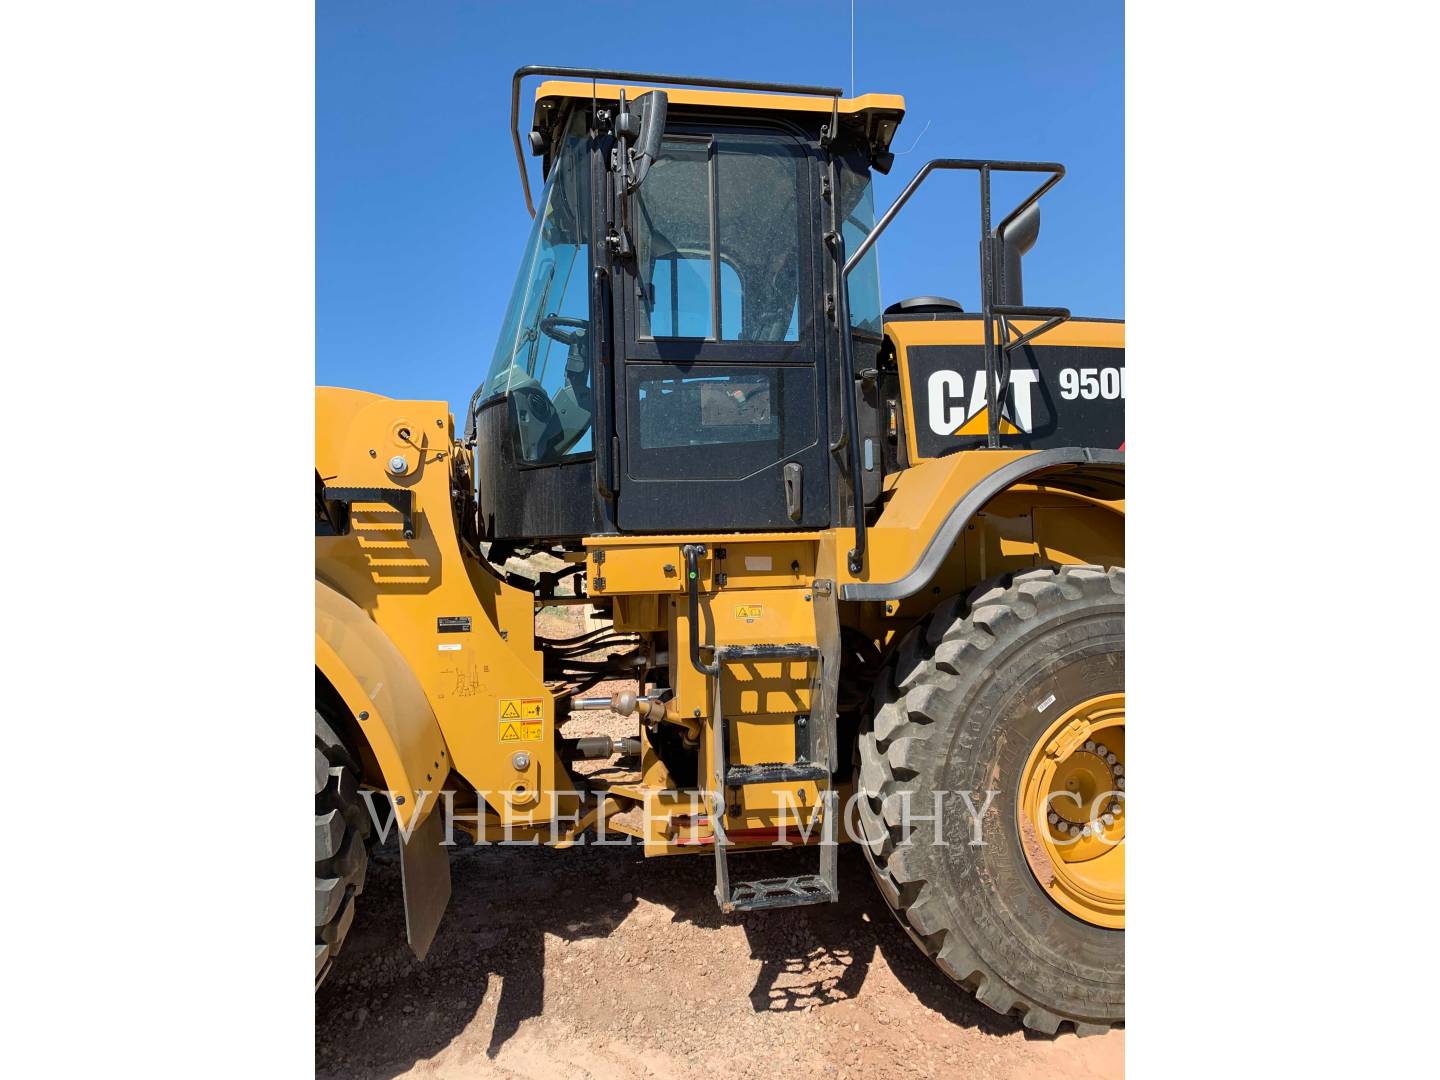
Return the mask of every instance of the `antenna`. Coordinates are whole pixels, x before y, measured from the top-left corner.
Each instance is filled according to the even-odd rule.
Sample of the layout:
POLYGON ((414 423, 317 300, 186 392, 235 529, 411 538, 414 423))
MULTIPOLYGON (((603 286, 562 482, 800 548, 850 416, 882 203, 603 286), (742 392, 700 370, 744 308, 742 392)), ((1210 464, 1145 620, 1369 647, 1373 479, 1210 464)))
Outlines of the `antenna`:
POLYGON ((850 0, 850 96, 855 97, 855 0, 850 0))

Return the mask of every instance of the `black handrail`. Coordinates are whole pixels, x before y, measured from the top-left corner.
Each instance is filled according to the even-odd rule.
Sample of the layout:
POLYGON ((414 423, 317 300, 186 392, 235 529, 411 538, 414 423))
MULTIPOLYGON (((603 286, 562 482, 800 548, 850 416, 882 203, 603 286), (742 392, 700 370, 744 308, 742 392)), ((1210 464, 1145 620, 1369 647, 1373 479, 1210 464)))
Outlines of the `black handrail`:
POLYGON ((523 79, 530 76, 550 76, 596 80, 602 79, 653 84, 782 93, 838 99, 844 94, 841 88, 747 80, 710 78, 600 69, 527 65, 517 69, 512 78, 512 89, 510 127, 526 205, 532 219, 536 213, 529 183, 519 126, 520 88, 523 79))
POLYGON ((1006 354, 1014 350, 1045 333, 1069 319, 1070 311, 1066 308, 1020 306, 1014 305, 994 305, 991 312, 1000 318, 1019 317, 1043 318, 1047 320, 1012 341, 1007 341, 1003 347, 1006 354))
MULTIPOLYGON (((845 414, 850 441, 849 456, 855 494, 855 546, 850 549, 847 560, 851 573, 858 574, 863 567, 867 532, 861 475, 861 459, 854 398, 852 345, 848 323, 848 277, 927 177, 936 170, 976 171, 980 174, 981 198, 982 307, 987 388, 987 449, 999 448, 999 410, 998 361, 1015 348, 1045 333, 1070 317, 1069 309, 1001 304, 995 250, 1008 226, 1065 176, 1064 166, 1058 163, 967 159, 934 159, 922 166, 852 254, 845 259, 840 275, 837 315, 841 331, 841 365, 847 398, 845 414), (1025 172, 1051 174, 991 230, 990 177, 992 172, 1025 172), (1022 335, 1016 340, 997 347, 994 331, 995 318, 1034 317, 1047 321, 1022 335)), ((843 241, 836 237, 831 239, 838 258, 844 258, 843 241)))
POLYGON ((688 632, 689 656, 692 666, 702 675, 718 675, 720 667, 718 655, 708 664, 701 660, 699 634, 700 611, 698 601, 698 558, 706 554, 706 546, 702 544, 686 544, 681 547, 685 565, 689 625, 688 632))
POLYGON ((839 163, 832 157, 830 164, 833 224, 826 238, 840 267, 836 292, 835 317, 840 343, 840 358, 844 427, 841 439, 848 439, 847 454, 851 482, 855 538, 854 545, 847 554, 847 565, 852 574, 860 573, 864 564, 867 543, 861 449, 858 422, 857 390, 855 385, 852 332, 848 299, 848 275, 853 263, 846 261, 843 228, 839 220, 840 186, 839 163))
POLYGON ((609 272, 605 267, 595 266, 591 280, 591 303, 594 319, 590 345, 592 416, 592 437, 595 456, 595 478, 600 498, 607 501, 616 497, 613 437, 615 433, 614 372, 612 313, 612 298, 609 272))
MULTIPOLYGON (((976 159, 935 159, 926 163, 877 222, 875 226, 845 264, 844 272, 847 277, 930 173, 936 170, 962 170, 987 172, 1049 172, 1053 174, 1003 219, 995 231, 997 236, 1021 213, 1032 205, 1065 175, 1065 167, 1058 163, 980 160, 976 159)), ((981 213, 988 218, 989 208, 987 199, 981 213)))

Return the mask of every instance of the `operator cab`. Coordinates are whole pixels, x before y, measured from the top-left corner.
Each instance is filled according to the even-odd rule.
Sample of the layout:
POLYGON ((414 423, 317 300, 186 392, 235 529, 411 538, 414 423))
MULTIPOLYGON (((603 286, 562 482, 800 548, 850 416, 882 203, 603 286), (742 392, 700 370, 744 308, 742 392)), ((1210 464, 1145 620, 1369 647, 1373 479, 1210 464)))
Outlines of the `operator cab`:
MULTIPOLYGON (((586 81, 539 85, 529 146, 543 158, 544 187, 488 373, 471 402, 466 431, 474 446, 481 538, 523 544, 613 533, 813 529, 846 523, 854 501, 841 477, 844 423, 835 296, 842 255, 824 238, 837 231, 852 251, 874 226, 871 168, 889 168, 888 146, 904 110, 899 97, 874 95, 845 100, 826 88, 759 87, 770 92, 623 87, 586 81)), ((882 341, 879 290, 873 251, 849 278, 850 328, 856 368, 870 367, 882 341)))

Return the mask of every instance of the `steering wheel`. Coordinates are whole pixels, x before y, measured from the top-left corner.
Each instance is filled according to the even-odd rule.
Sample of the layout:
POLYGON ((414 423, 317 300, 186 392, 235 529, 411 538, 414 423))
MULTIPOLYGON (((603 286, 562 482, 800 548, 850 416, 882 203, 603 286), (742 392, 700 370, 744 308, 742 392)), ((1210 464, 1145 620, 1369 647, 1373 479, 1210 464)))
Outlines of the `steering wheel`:
POLYGON ((553 340, 570 347, 577 345, 585 339, 589 328, 588 320, 551 314, 542 318, 538 325, 540 331, 553 340), (563 328, 572 328, 568 332, 563 328))

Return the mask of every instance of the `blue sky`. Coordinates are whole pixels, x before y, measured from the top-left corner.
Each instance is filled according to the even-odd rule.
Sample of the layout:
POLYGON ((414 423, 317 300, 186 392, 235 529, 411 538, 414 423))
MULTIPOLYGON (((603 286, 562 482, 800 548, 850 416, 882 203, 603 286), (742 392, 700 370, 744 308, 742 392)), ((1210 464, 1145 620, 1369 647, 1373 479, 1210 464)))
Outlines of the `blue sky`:
MULTIPOLYGON (((485 0, 320 0, 317 6, 316 289, 317 383, 357 387, 397 397, 442 399, 461 409, 487 367, 530 222, 522 200, 508 129, 509 76, 525 63, 613 68, 850 86, 850 0, 689 3, 674 0, 514 3, 485 0)), ((892 147, 899 155, 891 175, 877 179, 877 206, 885 206, 928 157, 953 156, 1059 160, 1068 167, 1067 178, 1045 198, 1041 238, 1025 265, 1026 302, 1069 306, 1076 314, 1123 317, 1123 5, 1082 0, 1034 3, 855 0, 855 90, 903 94, 908 112, 892 147)), ((925 293, 949 294, 973 309, 977 296, 977 197, 973 179, 952 174, 929 179, 879 243, 884 301, 925 293)), ((996 184, 996 205, 1023 194, 1017 185, 996 184)), ((521 108, 526 121, 534 90, 529 80, 521 108)), ((538 193, 538 159, 529 159, 538 193)))

